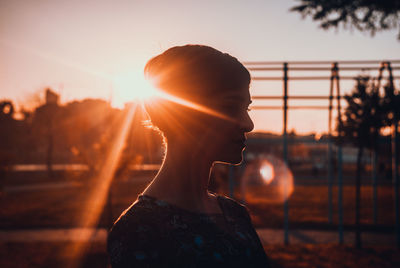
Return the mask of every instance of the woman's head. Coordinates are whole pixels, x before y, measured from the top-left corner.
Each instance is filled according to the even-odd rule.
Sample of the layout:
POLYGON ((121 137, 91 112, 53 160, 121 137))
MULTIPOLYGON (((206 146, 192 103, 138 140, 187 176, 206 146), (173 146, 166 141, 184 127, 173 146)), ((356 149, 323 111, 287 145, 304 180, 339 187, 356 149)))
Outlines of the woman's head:
MULTIPOLYGON (((247 113, 247 108, 250 102, 249 88, 250 80, 250 75, 246 68, 235 58, 208 46, 197 45, 176 46, 151 59, 146 65, 145 74, 155 85, 158 89, 168 94, 212 110, 219 114, 223 114, 232 120, 222 119, 176 103, 160 98, 156 102, 146 103, 146 109, 154 126, 161 130, 169 143, 177 138, 181 141, 193 139, 201 143, 202 139, 212 138, 216 142, 205 141, 209 148, 215 147, 216 143, 221 144, 221 140, 228 139, 227 135, 233 134, 237 140, 243 141, 244 132, 249 132, 254 127, 247 113), (237 129, 237 133, 232 133, 232 129, 237 129)), ((223 159, 214 159, 223 161, 223 159)))
POLYGON ((162 90, 185 99, 200 102, 204 102, 221 94, 225 91, 235 90, 242 86, 248 86, 250 82, 250 75, 246 68, 235 58, 227 54, 207 46, 198 45, 174 46, 163 53, 149 60, 145 67, 145 75, 154 80, 157 86, 162 90))

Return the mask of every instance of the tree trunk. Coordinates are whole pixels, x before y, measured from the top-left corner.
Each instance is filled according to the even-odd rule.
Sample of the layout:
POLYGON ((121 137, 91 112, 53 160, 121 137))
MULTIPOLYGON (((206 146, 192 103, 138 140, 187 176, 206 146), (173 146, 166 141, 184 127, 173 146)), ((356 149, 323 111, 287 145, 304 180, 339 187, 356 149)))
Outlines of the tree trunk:
POLYGON ((357 248, 361 248, 362 244, 361 239, 360 216, 360 208, 361 210, 360 201, 361 184, 362 166, 363 147, 362 145, 358 147, 357 163, 356 182, 355 203, 355 245, 357 248))

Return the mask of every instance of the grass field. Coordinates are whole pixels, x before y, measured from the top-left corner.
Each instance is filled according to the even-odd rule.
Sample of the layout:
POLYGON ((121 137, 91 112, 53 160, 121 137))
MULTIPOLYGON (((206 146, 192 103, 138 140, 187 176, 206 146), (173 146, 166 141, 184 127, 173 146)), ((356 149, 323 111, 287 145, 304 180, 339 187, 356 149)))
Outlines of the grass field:
MULTIPOLYGON (((81 210, 88 197, 88 193, 94 186, 87 182, 84 177, 77 175, 56 180, 40 179, 40 183, 70 183, 72 187, 36 190, 6 191, 0 197, 0 229, 5 230, 9 229, 62 228, 79 227, 79 216, 86 212, 81 210)), ((305 245, 267 245, 265 248, 274 267, 400 267, 400 253, 396 248, 371 247, 358 250, 350 246, 326 245, 305 245)), ((333 224, 328 223, 328 190, 326 186, 301 185, 295 187, 289 201, 289 216, 291 228, 315 229, 336 229, 338 214, 337 195, 337 188, 333 187, 333 224)), ((0 267, 59 267, 71 258, 64 250, 67 242, 31 242, 23 243, 0 243, 0 267)), ((246 193, 246 202, 254 223, 255 227, 283 228, 283 204, 269 198, 273 195, 274 187, 248 186, 246 193)), ((374 225, 372 221, 372 186, 362 186, 362 206, 361 213, 363 228, 376 231, 393 232, 394 220, 393 203, 393 188, 389 186, 380 186, 378 192, 379 197, 378 210, 378 226, 374 225)), ((143 177, 136 180, 129 180, 119 179, 114 182, 111 189, 111 215, 107 205, 100 219, 99 226, 108 227, 120 214, 127 207, 135 200, 137 196, 146 186, 150 179, 143 177)), ((107 267, 108 262, 104 243, 95 242, 88 245, 88 252, 83 261, 83 267, 107 267)), ((354 187, 346 185, 343 189, 343 206, 345 230, 353 228, 354 218, 354 187)), ((6 181, 5 188, 9 189, 24 184, 34 185, 36 181, 28 178, 21 178, 17 180, 6 181)), ((236 199, 241 200, 240 190, 234 193, 236 199)), ((222 188, 218 191, 223 194, 227 194, 227 188, 222 188)))
MULTIPOLYGON (((289 199, 289 219, 292 226, 299 228, 328 229, 333 228, 338 225, 338 188, 333 186, 333 198, 332 206, 333 210, 332 217, 332 224, 329 224, 328 217, 328 191, 327 186, 309 186, 295 186, 294 192, 289 199)), ((373 211, 372 186, 363 186, 361 190, 361 223, 365 229, 381 230, 390 229, 394 226, 395 220, 394 214, 393 187, 389 186, 380 186, 378 190, 378 209, 377 226, 373 222, 373 211)), ((271 202, 268 198, 268 189, 259 188, 249 189, 246 199, 249 209, 252 215, 254 225, 258 227, 264 227, 281 228, 283 221, 283 204, 280 202, 271 202)), ((348 229, 353 227, 355 219, 355 187, 351 186, 343 186, 343 223, 348 229)))
MULTIPOLYGON (((49 183, 68 182, 73 186, 62 188, 55 188, 6 192, 0 197, 0 228, 5 229, 34 228, 54 228, 79 227, 79 217, 83 214, 82 207, 89 197, 88 194, 94 186, 79 177, 73 177, 69 179, 63 178, 59 181, 51 181, 49 183)), ((291 227, 296 228, 328 229, 335 228, 338 222, 338 198, 337 187, 333 187, 333 223, 328 223, 328 190, 326 185, 301 185, 295 186, 293 192, 289 199, 289 216, 291 227)), ((271 199, 275 191, 272 186, 248 186, 246 192, 246 203, 251 214, 255 227, 282 228, 283 224, 283 203, 271 199)), ((378 225, 373 225, 372 194, 372 186, 362 186, 361 221, 364 229, 385 230, 390 231, 394 225, 394 212, 393 189, 390 185, 379 186, 378 193, 378 225)), ((110 206, 106 206, 100 221, 99 226, 108 227, 119 215, 125 209, 135 200, 137 196, 147 185, 151 176, 138 178, 129 180, 116 180, 111 187, 111 214, 110 206)), ((355 187, 347 185, 343 189, 343 220, 346 228, 352 228, 354 221, 354 199, 355 187)), ((242 197, 239 190, 235 194, 235 198, 240 201, 242 197)), ((6 184, 5 188, 16 186, 15 179, 10 184, 6 184)), ((227 190, 221 187, 218 193, 227 194, 227 190)), ((34 185, 29 180, 28 185, 34 185)))

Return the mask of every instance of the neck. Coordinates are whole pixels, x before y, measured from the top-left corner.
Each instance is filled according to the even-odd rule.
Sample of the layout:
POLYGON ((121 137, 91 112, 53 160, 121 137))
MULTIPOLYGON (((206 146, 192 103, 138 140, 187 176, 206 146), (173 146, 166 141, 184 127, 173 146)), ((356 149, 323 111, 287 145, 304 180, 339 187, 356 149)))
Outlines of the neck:
POLYGON ((162 166, 159 172, 150 185, 145 189, 144 193, 182 206, 190 209, 199 210, 203 209, 209 201, 210 197, 208 193, 208 189, 210 169, 213 161, 199 150, 195 150, 187 146, 182 146, 183 148, 171 145, 174 150, 168 150, 162 166))

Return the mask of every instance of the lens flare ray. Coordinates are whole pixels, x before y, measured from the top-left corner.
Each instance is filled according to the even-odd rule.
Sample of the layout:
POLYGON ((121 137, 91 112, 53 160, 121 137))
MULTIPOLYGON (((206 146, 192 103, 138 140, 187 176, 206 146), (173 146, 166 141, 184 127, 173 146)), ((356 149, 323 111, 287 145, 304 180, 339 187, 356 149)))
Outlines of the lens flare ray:
POLYGON ((235 120, 228 116, 224 114, 214 110, 210 108, 196 103, 167 93, 159 90, 157 94, 158 97, 165 99, 170 101, 184 106, 204 113, 210 115, 226 120, 231 121, 235 121, 235 120))
MULTIPOLYGON (((114 140, 106 157, 98 176, 95 177, 92 182, 93 190, 88 195, 87 203, 83 204, 82 214, 80 218, 81 220, 78 226, 82 226, 82 230, 80 235, 88 241, 95 231, 102 211, 105 206, 109 189, 122 152, 123 150, 125 141, 133 118, 137 108, 137 105, 132 105, 128 110, 122 122, 120 128, 116 131, 117 135, 114 140), (93 230, 92 233, 86 230, 93 230)), ((79 267, 79 262, 85 254, 86 250, 82 243, 72 243, 64 249, 71 257, 72 263, 67 267, 79 267)))

